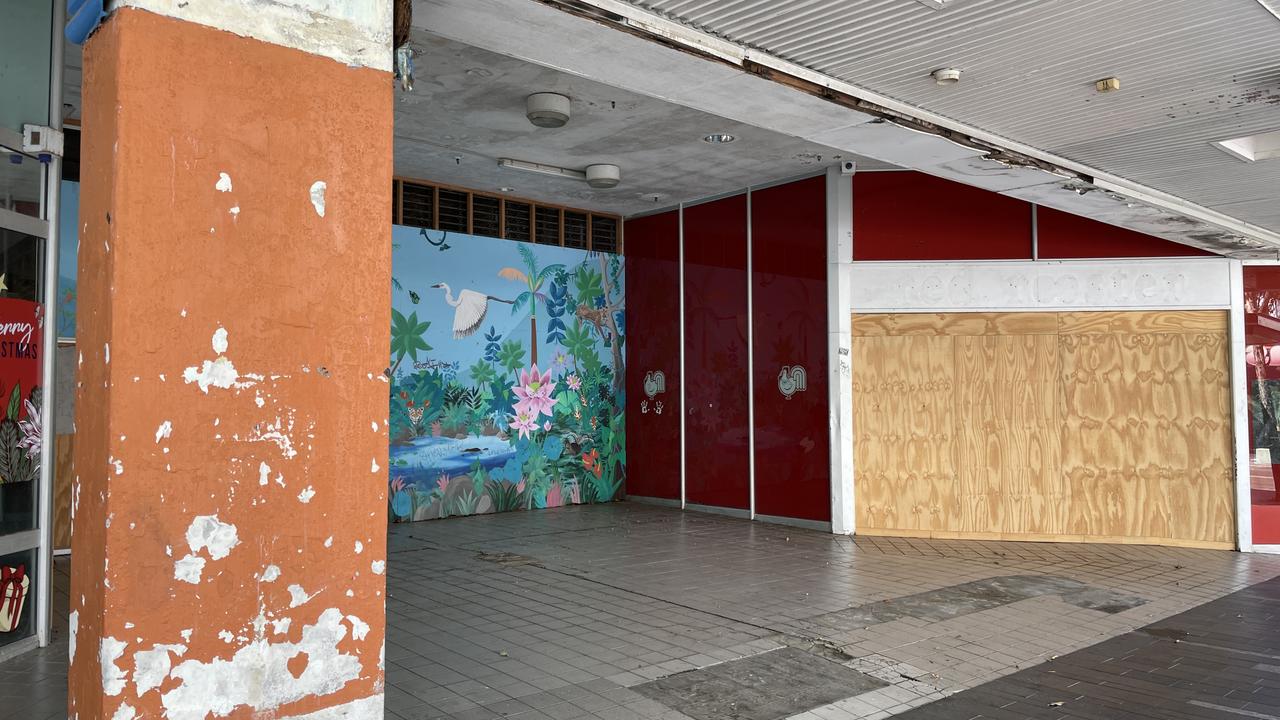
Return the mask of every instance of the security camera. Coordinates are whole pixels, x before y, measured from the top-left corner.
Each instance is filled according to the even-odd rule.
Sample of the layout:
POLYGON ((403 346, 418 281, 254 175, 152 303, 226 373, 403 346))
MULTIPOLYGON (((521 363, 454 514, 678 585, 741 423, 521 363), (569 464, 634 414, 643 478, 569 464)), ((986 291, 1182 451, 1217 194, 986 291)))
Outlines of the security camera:
POLYGON ((845 160, 840 163, 840 168, 842 175, 854 175, 856 171, 856 162, 852 160, 845 160))

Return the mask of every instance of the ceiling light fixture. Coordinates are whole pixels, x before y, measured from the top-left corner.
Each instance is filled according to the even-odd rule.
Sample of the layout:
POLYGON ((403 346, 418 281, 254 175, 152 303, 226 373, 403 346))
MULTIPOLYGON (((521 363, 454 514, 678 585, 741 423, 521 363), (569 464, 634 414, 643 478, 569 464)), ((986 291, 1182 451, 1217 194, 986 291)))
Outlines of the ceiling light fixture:
POLYGON ((725 144, 734 142, 737 138, 734 135, 725 133, 712 133, 703 137, 703 141, 712 144, 725 144))
POLYGON ((526 116, 533 125, 544 128, 559 128, 567 124, 571 115, 571 103, 570 98, 562 94, 547 92, 540 92, 529 95, 526 100, 526 116))
POLYGON ((938 85, 952 85, 959 82, 961 75, 961 70, 954 68, 939 68, 931 72, 931 75, 938 85))
POLYGON ((1247 162, 1280 159, 1280 130, 1213 142, 1213 145, 1241 161, 1247 162))
POLYGON ((591 164, 584 170, 578 170, 550 165, 507 158, 499 158, 498 166, 566 179, 585 181, 590 187, 604 189, 615 187, 620 183, 621 175, 620 169, 617 165, 609 164, 591 164))

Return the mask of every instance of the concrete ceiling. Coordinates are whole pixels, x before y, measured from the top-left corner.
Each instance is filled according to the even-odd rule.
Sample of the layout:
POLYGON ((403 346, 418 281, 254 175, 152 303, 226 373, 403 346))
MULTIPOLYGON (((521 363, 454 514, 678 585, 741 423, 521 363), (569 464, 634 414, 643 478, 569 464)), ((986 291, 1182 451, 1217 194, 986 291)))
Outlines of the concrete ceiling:
POLYGON ((820 172, 841 157, 857 160, 861 169, 885 169, 893 166, 819 144, 604 84, 443 38, 417 27, 410 38, 416 54, 414 90, 396 92, 395 163, 396 174, 491 192, 510 186, 512 195, 585 209, 629 215, 785 178, 820 172), (579 169, 596 162, 620 165, 623 180, 616 189, 593 190, 583 182, 498 167, 499 157, 579 169), (536 128, 525 118, 525 97, 537 91, 554 91, 572 98, 572 119, 563 129, 536 128), (711 133, 730 133, 738 139, 730 144, 712 145, 701 139, 711 133))

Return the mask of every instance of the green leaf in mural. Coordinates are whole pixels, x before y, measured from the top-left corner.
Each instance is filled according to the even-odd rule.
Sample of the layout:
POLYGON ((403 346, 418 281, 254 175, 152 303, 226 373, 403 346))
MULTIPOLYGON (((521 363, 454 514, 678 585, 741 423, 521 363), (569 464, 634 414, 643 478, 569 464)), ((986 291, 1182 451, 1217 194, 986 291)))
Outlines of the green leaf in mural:
POLYGON ((499 352, 499 362, 508 372, 512 372, 524 366, 524 350, 520 343, 514 340, 507 340, 502 343, 499 352))
POLYGON ((596 307, 595 299, 603 294, 602 278, 601 274, 584 263, 576 272, 574 278, 575 287, 579 303, 584 304, 592 308, 596 307))
POLYGON ((21 407, 21 399, 20 384, 15 382, 7 406, 7 418, 15 422, 18 420, 21 407))
POLYGON ((580 318, 575 318, 573 326, 567 329, 563 343, 566 351, 575 358, 575 365, 589 355, 594 355, 594 341, 589 328, 583 324, 580 318))
POLYGON ((475 386, 483 388, 493 381, 497 376, 490 364, 481 359, 479 359, 467 369, 475 386))
POLYGON ((417 361, 419 351, 429 352, 433 349, 425 340, 423 336, 430 325, 430 321, 419 321, 415 310, 407 318, 393 307, 392 312, 392 336, 391 349, 395 364, 399 365, 405 356, 409 356, 412 360, 417 361))

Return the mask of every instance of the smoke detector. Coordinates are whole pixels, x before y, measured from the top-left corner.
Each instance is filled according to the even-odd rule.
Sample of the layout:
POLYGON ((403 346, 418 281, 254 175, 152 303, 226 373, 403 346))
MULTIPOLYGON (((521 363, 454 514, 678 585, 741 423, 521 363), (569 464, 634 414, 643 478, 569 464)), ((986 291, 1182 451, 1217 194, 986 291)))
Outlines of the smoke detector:
POLYGON ((526 102, 526 116, 533 125, 544 128, 559 128, 567 124, 571 115, 571 103, 570 98, 562 94, 547 92, 539 92, 528 96, 526 102))
POLYGON ((612 188, 618 185, 620 181, 620 169, 617 165, 609 164, 594 164, 586 167, 585 172, 586 181, 591 188, 612 188))

